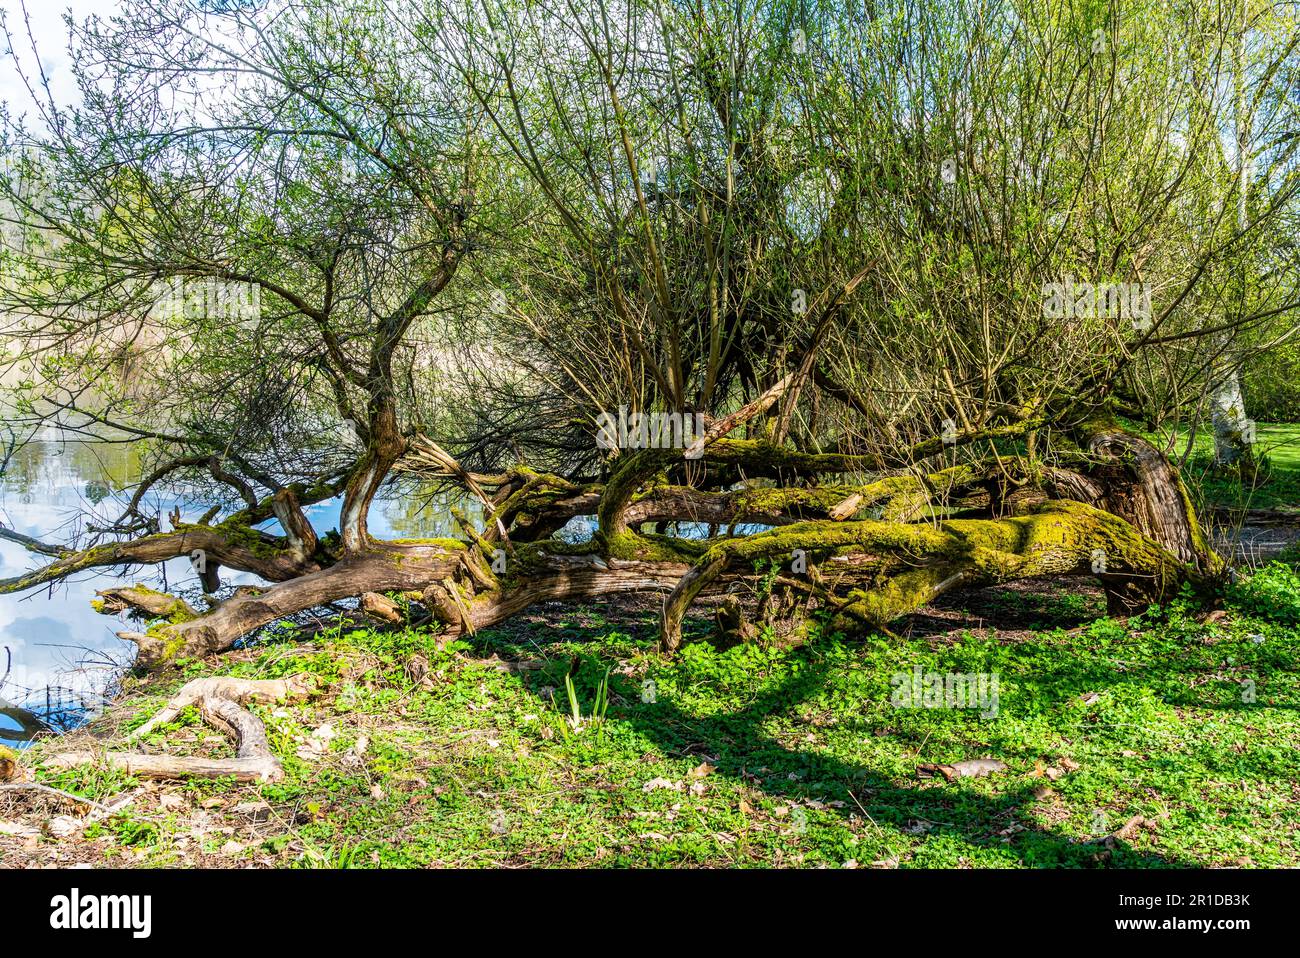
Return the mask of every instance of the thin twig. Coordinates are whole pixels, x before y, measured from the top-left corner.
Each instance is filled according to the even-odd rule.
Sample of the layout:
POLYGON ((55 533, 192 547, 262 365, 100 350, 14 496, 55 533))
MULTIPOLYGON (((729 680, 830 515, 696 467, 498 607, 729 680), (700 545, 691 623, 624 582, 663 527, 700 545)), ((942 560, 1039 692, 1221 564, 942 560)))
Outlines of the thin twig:
POLYGON ((38 783, 24 783, 0 784, 0 791, 19 790, 33 790, 52 795, 105 812, 110 811, 107 807, 93 800, 83 797, 55 788, 38 783))

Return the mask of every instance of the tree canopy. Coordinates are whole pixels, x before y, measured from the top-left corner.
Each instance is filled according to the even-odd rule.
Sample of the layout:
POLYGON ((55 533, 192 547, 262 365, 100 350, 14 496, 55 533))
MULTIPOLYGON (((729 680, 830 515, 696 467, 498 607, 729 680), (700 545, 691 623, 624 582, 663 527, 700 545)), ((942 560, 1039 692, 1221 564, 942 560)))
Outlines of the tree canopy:
POLYGON ((407 592, 450 636, 492 624, 540 600, 661 590, 663 646, 676 648, 684 614, 702 596, 720 597, 743 635, 757 622, 796 637, 816 615, 877 630, 956 586, 1081 571, 1098 575, 1117 609, 1161 598, 1185 586, 1209 591, 1222 573, 1172 461, 1125 424, 1198 420, 1210 411, 1225 443, 1250 431, 1234 392, 1244 357, 1291 341, 1297 328, 1297 27, 1294 7, 1250 2, 1012 3, 651 0, 342 0, 211 6, 128 1, 119 17, 73 25, 70 48, 82 96, 70 107, 44 93, 35 59, 25 59, 38 112, 4 114, 6 239, 0 288, 9 353, 12 442, 27 442, 41 426, 147 448, 151 471, 111 526, 72 543, 24 542, 50 563, 0 585, 19 590, 92 566, 132 565, 202 551, 211 592, 223 566, 255 572, 270 583, 198 610, 127 596, 159 618, 135 638, 144 665, 221 649, 285 614, 363 592, 407 592), (366 527, 374 497, 404 476, 456 488, 482 511, 457 540, 379 542, 366 527), (205 481, 205 514, 166 519, 142 507, 152 485, 205 481), (315 530, 302 507, 341 496, 340 529, 315 530), (575 516, 597 518, 589 542, 555 536, 575 516))

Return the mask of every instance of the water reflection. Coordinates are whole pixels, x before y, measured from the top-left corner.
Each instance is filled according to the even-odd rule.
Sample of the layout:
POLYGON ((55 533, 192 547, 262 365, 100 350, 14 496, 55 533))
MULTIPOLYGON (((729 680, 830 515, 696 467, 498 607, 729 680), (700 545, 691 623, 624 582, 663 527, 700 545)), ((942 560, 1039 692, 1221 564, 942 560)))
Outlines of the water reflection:
MULTIPOLYGON (((64 582, 0 597, 0 739, 10 744, 29 740, 39 720, 57 729, 79 721, 114 692, 117 679, 133 659, 136 647, 113 634, 127 626, 124 620, 95 613, 89 604, 96 590, 136 582, 183 593, 199 589, 198 577, 184 557, 156 565, 86 571, 64 582)), ((53 440, 33 443, 16 454, 0 478, 0 524, 47 542, 64 543, 88 527, 108 524, 119 515, 128 491, 141 475, 140 456, 136 445, 53 440)), ((370 521, 371 532, 380 537, 455 536, 456 530, 445 498, 417 493, 386 497, 375 504, 370 521)), ((207 508, 180 494, 155 491, 146 498, 144 510, 164 517, 178 507, 184 520, 195 521, 207 508)), ((15 543, 0 539, 0 578, 7 578, 37 567, 48 560, 15 543)), ((306 512, 320 534, 337 526, 342 502, 334 500, 307 507, 306 512)), ((223 586, 260 582, 254 575, 222 569, 223 586)), ((279 525, 272 519, 261 527, 276 533, 279 525)))

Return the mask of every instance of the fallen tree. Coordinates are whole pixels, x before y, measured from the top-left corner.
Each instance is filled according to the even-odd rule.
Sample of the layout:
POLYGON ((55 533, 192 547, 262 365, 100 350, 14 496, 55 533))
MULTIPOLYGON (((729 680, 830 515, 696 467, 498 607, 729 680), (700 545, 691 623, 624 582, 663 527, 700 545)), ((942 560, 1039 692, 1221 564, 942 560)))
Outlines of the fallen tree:
MULTIPOLYGON (((666 652, 680 646, 683 620, 697 600, 776 589, 800 599, 757 611, 759 619, 777 610, 802 620, 818 612, 843 629, 881 629, 955 588, 1080 573, 1096 575, 1117 612, 1168 599, 1186 585, 1207 591, 1219 569, 1176 471, 1155 448, 1110 422, 1088 420, 1052 467, 977 456, 929 473, 918 467, 831 485, 817 485, 823 478, 862 474, 885 465, 870 456, 809 454, 763 441, 734 441, 718 435, 687 459, 684 450, 641 450, 620 458, 606 482, 581 483, 519 467, 495 476, 471 476, 429 438, 416 438, 401 461, 401 471, 461 484, 467 498, 484 498, 481 529, 460 515, 465 538, 383 542, 361 534, 326 547, 303 516, 297 536, 259 538, 256 550, 232 542, 229 521, 58 556, 46 569, 7 582, 5 588, 142 555, 152 561, 185 554, 200 541, 225 565, 279 579, 263 587, 247 587, 202 613, 177 598, 138 587, 101 591, 103 612, 133 609, 153 620, 148 630, 118 633, 139 645, 139 665, 156 668, 178 658, 218 653, 265 625, 311 608, 362 595, 401 593, 423 606, 444 639, 484 629, 540 602, 591 600, 626 592, 662 593, 661 640, 666 652), (576 516, 596 516, 597 528, 587 541, 567 541, 550 534, 576 516), (788 483, 728 489, 737 465, 788 483), (299 547, 304 535, 316 544, 310 558, 299 547)), ((370 599, 372 615, 392 622, 400 606, 370 599)), ((926 444, 910 452, 924 461, 943 458, 926 444)), ((972 436, 965 449, 988 437, 972 436)))
MULTIPOLYGON (((15 426, 138 444, 147 463, 120 517, 65 546, 0 529, 45 564, 0 582, 0 591, 27 590, 87 571, 198 557, 204 590, 216 597, 223 568, 254 573, 264 583, 201 605, 131 587, 104 590, 101 609, 138 611, 148 624, 128 631, 144 668, 220 652, 266 625, 319 606, 367 595, 360 610, 387 624, 416 606, 444 638, 480 631, 540 602, 590 600, 635 591, 663 595, 662 647, 677 649, 691 608, 717 598, 725 632, 798 636, 811 615, 854 629, 879 629, 957 587, 1084 571, 1098 577, 1116 614, 1191 588, 1210 592, 1220 571, 1178 474, 1165 454, 1115 420, 1116 396, 1166 412, 1193 407, 1203 356, 1228 328, 1271 327, 1297 308, 1294 278, 1223 316, 1225 285, 1260 253, 1247 247, 1290 221, 1300 179, 1288 178, 1235 228, 1177 212, 1233 208, 1237 194, 1214 169, 1221 115, 1190 126, 1169 91, 1234 42, 1227 27, 1155 70, 1070 47, 1046 73, 1019 38, 1074 36, 1076 13, 1031 10, 980 37, 891 35, 902 55, 848 21, 830 24, 849 45, 815 50, 816 68, 790 55, 788 23, 684 7, 650 39, 689 65, 668 89, 618 65, 644 44, 623 28, 662 19, 645 6, 601 31, 556 10, 557 45, 528 17, 490 25, 447 4, 397 4, 382 28, 355 37, 317 0, 284 6, 268 27, 218 40, 195 30, 189 5, 129 3, 155 30, 82 30, 73 46, 132 100, 95 97, 38 143, 23 128, 8 131, 40 157, 41 192, 0 176, 14 231, 31 237, 0 281, 0 305, 30 372, 18 378, 15 426), (433 482, 482 512, 453 538, 384 541, 371 534, 369 512, 396 480, 433 482), (252 317, 188 308, 157 313, 159 285, 230 284, 258 294, 252 317), (987 47, 987 68, 899 98, 922 61, 940 78, 972 39, 987 47), (199 123, 172 94, 179 77, 236 90, 199 123), (150 514, 148 489, 200 485, 198 519, 150 514), (981 168, 959 161, 952 130, 979 129, 981 168), (337 529, 314 528, 307 506, 339 500, 337 529), (600 441, 614 408, 637 420, 614 444, 600 441), (869 84, 841 83, 856 41, 869 84), (124 354, 148 358, 147 377, 125 375, 124 354), (581 542, 561 530, 585 516, 595 531, 581 542), (1033 135, 1009 133, 1008 116, 1032 118, 1033 135), (1126 210, 1124 218, 1074 215, 1077 210, 1126 210), (1111 93, 1131 71, 1130 97, 1111 93), (245 92, 245 68, 263 80, 245 92)), ((1259 96, 1281 82, 1262 61, 1259 96)))

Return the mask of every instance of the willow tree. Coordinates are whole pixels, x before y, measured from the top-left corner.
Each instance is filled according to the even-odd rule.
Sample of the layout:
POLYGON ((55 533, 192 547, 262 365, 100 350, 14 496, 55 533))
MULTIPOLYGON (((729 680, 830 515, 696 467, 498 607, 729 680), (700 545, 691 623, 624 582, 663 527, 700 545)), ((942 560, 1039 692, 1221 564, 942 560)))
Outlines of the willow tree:
MULTIPOLYGON (((1286 163, 1243 223, 1233 217, 1235 184, 1210 161, 1231 118, 1221 92, 1234 26, 1207 4, 1067 10, 910 0, 853 8, 831 3, 392 2, 288 5, 206 21, 181 6, 79 31, 86 104, 28 143, 11 123, 10 147, 34 146, 41 191, 7 190, 22 230, 48 239, 8 252, 4 297, 37 366, 19 398, 27 419, 149 445, 158 466, 141 488, 202 472, 216 489, 206 514, 164 531, 136 494, 119 524, 91 544, 26 543, 54 561, 2 585, 11 592, 94 565, 143 563, 194 552, 269 580, 206 611, 138 592, 118 596, 160 616, 137 640, 143 665, 225 649, 259 626, 320 603, 366 592, 407 592, 451 637, 493 624, 534 603, 648 590, 663 593, 663 645, 676 648, 684 615, 701 597, 723 597, 722 625, 747 637, 762 623, 798 632, 812 614, 849 629, 880 628, 956 586, 1077 573, 1097 574, 1117 610, 1211 584, 1219 568, 1171 462, 1115 418, 1142 363, 1163 361, 1175 344, 1211 344, 1225 326, 1292 316, 1294 270, 1231 317, 1216 317, 1213 294, 1250 240, 1293 215, 1297 180, 1286 163), (484 510, 461 539, 383 542, 368 534, 365 514, 379 489, 401 471, 459 488, 484 510), (157 316, 158 287, 175 278, 243 284, 259 290, 253 330, 186 307, 157 316), (337 537, 310 527, 301 505, 340 495, 344 503, 337 537), (124 345, 148 337, 147 386, 114 375, 124 345), (415 343, 439 339, 456 362, 421 363, 415 343), (597 519, 589 541, 559 533, 580 515, 597 519), (355 446, 331 426, 355 423, 355 446), (1196 27, 1195 50, 1172 42, 1196 27)), ((1290 47, 1261 47, 1256 94, 1283 100, 1296 73, 1290 47)))
MULTIPOLYGON (((1228 309, 1228 284, 1295 203, 1294 165, 1285 160, 1244 218, 1222 144, 1234 121, 1231 78, 1243 55, 1234 8, 1200 4, 1038 10, 1007 3, 913 3, 871 5, 859 14, 836 4, 600 4, 588 19, 564 3, 481 4, 462 23, 483 37, 461 60, 467 82, 550 206, 565 269, 517 273, 516 299, 502 333, 557 395, 536 418, 509 408, 498 429, 527 435, 567 428, 585 439, 613 409, 716 421, 689 457, 655 448, 612 456, 601 491, 506 471, 494 477, 502 498, 539 531, 583 510, 600 518, 594 546, 608 557, 676 559, 693 565, 665 606, 665 642, 676 642, 681 614, 703 587, 728 590, 727 575, 753 576, 755 561, 777 563, 784 585, 877 626, 957 585, 1073 570, 1098 572, 1117 610, 1161 597, 1187 581, 1203 585, 1218 569, 1178 475, 1162 453, 1120 426, 1115 411, 1133 412, 1150 363, 1187 367, 1178 350, 1195 351, 1195 380, 1206 384, 1225 332, 1279 321, 1295 328, 1296 270, 1287 265, 1228 309), (786 523, 820 523, 704 542, 642 534, 645 522, 786 523), (792 553, 864 566, 816 584, 790 574, 792 553), (1046 525, 1072 545, 1043 564, 1031 528, 1046 525), (993 525, 933 524, 936 511, 977 506, 993 525), (1090 524, 1122 518, 1133 542, 1120 542, 1090 524), (775 481, 778 490, 736 489, 737 480, 775 481), (1039 512, 999 525, 1003 516, 1032 507, 1039 512)), ((1250 97, 1264 101, 1295 85, 1294 45, 1285 30, 1252 50, 1250 97)))
MULTIPOLYGON (((179 3, 132 5, 110 24, 92 19, 74 31, 71 43, 83 101, 73 110, 45 98, 34 126, 9 116, 5 132, 11 164, 4 181, 11 241, 6 244, 3 296, 14 365, 19 367, 12 426, 30 435, 44 424, 101 441, 138 443, 148 449, 152 467, 116 520, 86 543, 24 543, 55 561, 3 584, 11 592, 89 567, 153 562, 197 552, 204 557, 205 585, 215 590, 221 565, 253 572, 268 580, 305 583, 296 608, 318 601, 311 573, 348 567, 377 548, 367 529, 368 509, 428 407, 411 333, 441 302, 481 232, 491 229, 497 187, 481 180, 490 159, 479 137, 473 104, 423 56, 417 71, 380 4, 297 4, 208 15, 179 3), (195 522, 173 517, 171 530, 142 507, 151 486, 208 479, 211 505, 195 522), (302 506, 341 496, 341 526, 332 537, 311 527, 302 506), (279 520, 279 536, 257 528, 271 518, 279 520)), ((229 639, 204 621, 202 641, 221 648, 229 639)), ((161 654, 153 636, 140 637, 144 658, 161 654)), ((222 605, 218 615, 239 617, 239 600, 222 605)))

